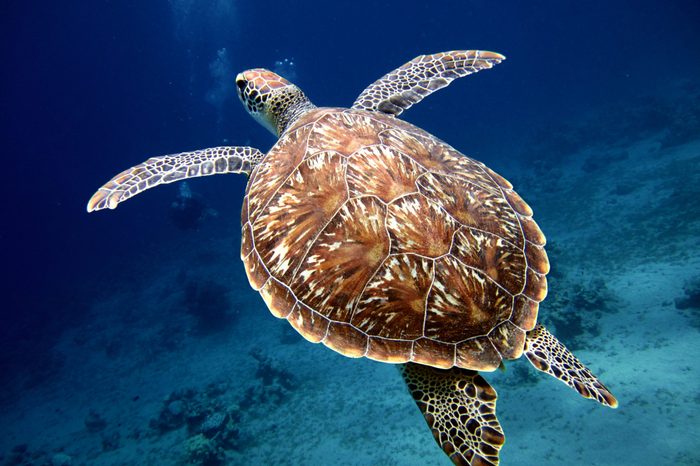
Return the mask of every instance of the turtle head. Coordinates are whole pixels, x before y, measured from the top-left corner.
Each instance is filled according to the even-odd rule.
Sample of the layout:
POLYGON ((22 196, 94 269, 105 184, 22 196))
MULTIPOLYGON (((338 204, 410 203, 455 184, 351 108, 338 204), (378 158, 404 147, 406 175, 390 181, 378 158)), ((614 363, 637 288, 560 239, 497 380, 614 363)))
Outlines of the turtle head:
POLYGON ((307 111, 315 107, 298 87, 282 77, 271 71, 259 68, 248 70, 238 74, 236 78, 236 85, 239 98, 250 114, 261 124, 275 135, 280 136, 289 125, 307 111))

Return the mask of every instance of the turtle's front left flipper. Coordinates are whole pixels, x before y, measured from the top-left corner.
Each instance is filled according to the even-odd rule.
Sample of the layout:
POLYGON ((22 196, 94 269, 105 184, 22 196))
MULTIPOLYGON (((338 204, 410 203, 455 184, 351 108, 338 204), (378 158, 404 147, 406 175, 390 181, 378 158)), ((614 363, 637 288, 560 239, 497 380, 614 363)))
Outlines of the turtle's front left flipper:
POLYGON ((161 184, 171 183, 189 178, 218 174, 241 173, 249 174, 265 155, 256 148, 240 146, 235 147, 223 146, 189 152, 150 158, 144 162, 128 169, 117 175, 99 189, 90 199, 87 206, 87 212, 108 208, 113 209, 120 203, 146 190, 161 184))
POLYGON ((353 104, 352 108, 380 112, 396 116, 420 101, 429 94, 450 84, 454 79, 466 76, 484 69, 489 69, 504 60, 504 56, 493 52, 473 50, 458 50, 428 55, 421 55, 379 79, 364 90, 353 104))
POLYGON ((535 368, 553 376, 573 388, 583 397, 594 399, 604 405, 614 408, 618 406, 617 400, 602 382, 544 327, 538 324, 535 328, 527 333, 525 347, 525 354, 535 368))
POLYGON ((506 440, 495 413, 497 393, 477 372, 455 367, 448 370, 439 369, 411 363, 401 366, 401 372, 409 390, 431 429, 437 442, 455 464, 477 466, 494 466, 499 464, 499 451, 506 440))

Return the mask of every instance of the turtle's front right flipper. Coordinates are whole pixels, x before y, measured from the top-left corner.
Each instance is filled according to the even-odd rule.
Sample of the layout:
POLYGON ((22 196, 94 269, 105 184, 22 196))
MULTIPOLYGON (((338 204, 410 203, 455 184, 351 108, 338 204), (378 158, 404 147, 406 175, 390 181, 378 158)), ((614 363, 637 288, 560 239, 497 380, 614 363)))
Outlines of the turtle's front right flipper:
POLYGON ((146 190, 161 184, 165 184, 190 178, 218 174, 241 173, 250 174, 252 170, 262 159, 264 154, 256 148, 241 146, 223 146, 151 158, 144 162, 120 173, 100 188, 90 199, 87 206, 87 212, 108 208, 113 210, 118 204, 146 190))
POLYGON ((497 395, 495 391, 477 372, 456 367, 446 370, 410 363, 401 366, 401 372, 409 390, 431 429, 436 441, 453 462, 458 465, 483 466, 497 466, 499 462, 499 452, 506 439, 495 413, 497 395))
POLYGON ((494 52, 474 50, 457 50, 429 55, 421 55, 379 79, 366 88, 355 101, 352 108, 370 111, 378 111, 390 115, 397 116, 432 93, 450 84, 453 80, 482 70, 491 68, 505 59, 503 55, 494 52))

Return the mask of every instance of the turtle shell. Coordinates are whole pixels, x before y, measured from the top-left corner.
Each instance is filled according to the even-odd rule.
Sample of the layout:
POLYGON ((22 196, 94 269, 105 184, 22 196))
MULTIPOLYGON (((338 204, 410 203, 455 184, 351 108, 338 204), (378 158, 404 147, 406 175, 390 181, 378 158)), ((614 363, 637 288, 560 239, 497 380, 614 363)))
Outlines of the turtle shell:
POLYGON ((469 158, 423 130, 391 116, 359 110, 321 108, 309 112, 287 130, 250 176, 242 212, 242 256, 251 285, 260 292, 273 315, 285 319, 309 341, 320 342, 344 355, 395 363, 411 361, 441 368, 456 366, 476 370, 494 370, 503 360, 521 357, 526 333, 535 326, 539 302, 545 297, 549 263, 543 247, 546 240, 531 216, 532 210, 512 189, 512 185, 481 163, 469 158))

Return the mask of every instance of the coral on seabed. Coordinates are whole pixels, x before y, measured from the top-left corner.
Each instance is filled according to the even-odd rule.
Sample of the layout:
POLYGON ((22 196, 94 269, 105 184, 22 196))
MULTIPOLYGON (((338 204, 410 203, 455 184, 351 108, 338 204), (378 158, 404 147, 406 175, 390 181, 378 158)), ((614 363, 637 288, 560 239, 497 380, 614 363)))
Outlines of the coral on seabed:
POLYGON ((202 434, 199 434, 188 438, 185 442, 185 458, 186 464, 206 466, 216 466, 224 463, 225 457, 225 452, 214 440, 208 438, 202 434))
POLYGON ((0 454, 0 464, 3 466, 70 466, 74 464, 73 457, 61 451, 52 454, 41 450, 30 450, 28 444, 20 444, 13 447, 9 454, 5 455, 0 454))
POLYGON ((255 375, 259 383, 247 388, 244 399, 241 403, 246 408, 251 406, 265 404, 279 404, 284 400, 295 385, 293 375, 289 372, 276 366, 272 359, 266 355, 259 349, 254 349, 249 353, 258 363, 255 375))
POLYGON ((208 465, 231 464, 236 455, 240 455, 244 445, 249 445, 254 440, 241 429, 241 424, 246 417, 257 417, 260 411, 267 410, 287 399, 296 382, 292 375, 259 348, 249 352, 257 363, 255 370, 255 380, 245 391, 242 399, 233 399, 227 383, 211 383, 203 389, 190 389, 175 391, 165 398, 157 418, 150 420, 151 435, 161 435, 180 429, 187 432, 188 437, 184 442, 184 456, 182 460, 185 464, 208 465))
POLYGON ((219 432, 229 416, 225 413, 219 411, 210 414, 206 417, 200 426, 200 430, 203 434, 211 436, 215 435, 219 432))
POLYGON ((226 453, 240 448, 239 432, 240 410, 237 403, 225 400, 226 387, 215 384, 210 384, 203 390, 190 389, 173 392, 164 401, 158 418, 150 420, 150 427, 158 434, 163 434, 170 431, 186 427, 189 436, 185 441, 184 460, 186 464, 207 465, 226 464, 226 453))

